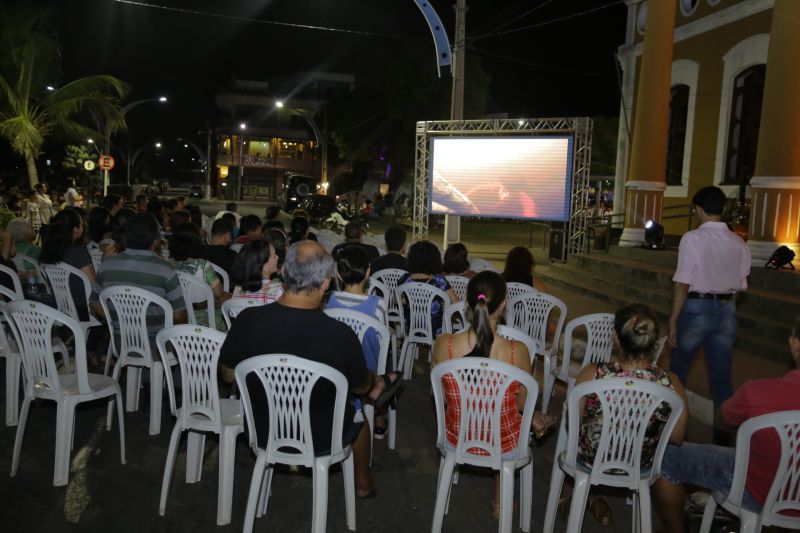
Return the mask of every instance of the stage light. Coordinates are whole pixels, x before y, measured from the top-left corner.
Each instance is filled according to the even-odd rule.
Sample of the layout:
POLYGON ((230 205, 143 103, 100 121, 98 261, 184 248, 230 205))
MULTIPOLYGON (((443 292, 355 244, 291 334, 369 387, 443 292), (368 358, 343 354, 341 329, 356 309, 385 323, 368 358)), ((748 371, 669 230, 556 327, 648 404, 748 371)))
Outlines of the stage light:
POLYGON ((770 258, 764 266, 764 268, 779 269, 785 269, 794 270, 794 267, 792 263, 795 257, 795 252, 786 246, 782 245, 774 251, 770 258))
POLYGON ((159 102, 164 103, 168 101, 168 100, 166 96, 160 96, 158 99, 159 102))
POLYGON ((649 249, 665 249, 664 240, 664 227, 655 221, 653 220, 649 220, 644 224, 645 234, 645 247, 649 249))
POLYGON ((162 143, 158 142, 156 142, 154 146, 156 147, 154 148, 160 148, 162 147, 162 143))
POLYGON ((284 107, 284 103, 281 101, 279 100, 275 102, 275 106, 278 108, 282 108, 284 107))
POLYGON ((240 129, 245 130, 247 126, 245 123, 241 123, 240 125, 240 129))

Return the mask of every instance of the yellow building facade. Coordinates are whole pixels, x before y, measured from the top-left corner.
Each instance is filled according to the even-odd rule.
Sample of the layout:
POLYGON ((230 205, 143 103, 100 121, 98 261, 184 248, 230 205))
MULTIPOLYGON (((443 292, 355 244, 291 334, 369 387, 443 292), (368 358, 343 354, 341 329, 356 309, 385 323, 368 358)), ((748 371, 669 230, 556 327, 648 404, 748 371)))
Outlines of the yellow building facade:
POLYGON ((710 184, 722 187, 734 207, 741 196, 749 213, 748 242, 756 264, 763 264, 779 244, 786 244, 800 254, 800 68, 796 67, 800 52, 800 0, 626 0, 628 15, 626 42, 617 52, 623 74, 615 200, 615 212, 625 214, 625 226, 620 245, 637 246, 644 240, 643 224, 647 220, 661 221, 667 234, 680 235, 688 229, 690 200, 697 190, 710 184))

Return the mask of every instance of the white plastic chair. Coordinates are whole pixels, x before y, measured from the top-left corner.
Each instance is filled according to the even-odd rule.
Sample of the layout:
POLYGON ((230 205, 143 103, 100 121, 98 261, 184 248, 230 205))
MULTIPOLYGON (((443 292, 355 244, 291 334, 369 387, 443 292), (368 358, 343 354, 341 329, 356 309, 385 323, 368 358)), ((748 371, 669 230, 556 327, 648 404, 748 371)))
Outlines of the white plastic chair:
MULTIPOLYGON (((548 380, 552 380, 553 354, 558 349, 559 341, 567 313, 567 306, 563 301, 554 296, 537 291, 524 293, 509 300, 506 309, 506 324, 525 333, 540 344, 543 349, 536 355, 541 355, 544 363, 543 374, 545 382, 545 391, 548 391, 548 380), (552 344, 547 343, 547 331, 549 320, 552 314, 557 309, 558 317, 553 336, 552 344)), ((543 399, 543 412, 547 414, 547 407, 549 403, 549 395, 543 399)))
POLYGON ((657 340, 652 350, 651 355, 651 360, 653 365, 656 366, 666 343, 669 338, 665 335, 657 340))
POLYGON ((221 267, 209 261, 210 266, 211 265, 215 272, 220 278, 223 286, 223 290, 226 292, 230 292, 230 281, 228 273, 221 267))
POLYGON ((99 271, 99 269, 103 259, 103 254, 101 248, 95 242, 89 242, 86 246, 88 252, 89 252, 95 272, 99 271))
POLYGON ((743 423, 739 428, 737 434, 735 465, 729 494, 714 493, 707 501, 699 533, 709 533, 718 504, 739 518, 741 524, 740 529, 741 533, 753 533, 760 532, 763 526, 774 526, 791 530, 800 530, 800 517, 783 514, 787 511, 800 512, 800 493, 798 488, 800 481, 800 411, 784 411, 752 418, 743 423), (753 435, 761 429, 776 434, 780 440, 781 450, 777 471, 761 512, 756 513, 742 507, 742 498, 744 493, 753 435))
POLYGON ((216 330, 215 303, 213 289, 203 280, 194 275, 184 272, 177 271, 177 274, 181 284, 183 296, 186 303, 189 324, 207 326, 216 330), (208 324, 198 324, 195 313, 194 306, 197 303, 205 303, 208 316, 208 324))
POLYGON ((7 276, 12 281, 12 287, 7 287, 1 284, 0 285, 4 290, 2 291, 4 296, 9 295, 12 291, 16 300, 23 300, 25 297, 18 274, 10 268, 0 264, 0 279, 2 279, 3 275, 7 276))
POLYGON ((527 348, 530 358, 531 366, 535 373, 536 354, 543 351, 542 343, 532 338, 523 332, 510 326, 502 325, 498 325, 496 331, 498 335, 508 340, 512 340, 522 343, 527 348))
MULTIPOLYGON (((138 410, 142 368, 150 368, 150 414, 149 435, 156 435, 160 433, 161 410, 164 373, 164 361, 154 356, 147 326, 147 311, 152 306, 160 309, 164 317, 163 328, 173 326, 173 311, 171 306, 166 300, 151 292, 138 287, 126 285, 118 285, 101 290, 99 300, 109 325, 110 334, 118 360, 113 372, 113 381, 118 382, 121 370, 127 366, 126 399, 125 407, 128 412, 138 410)), ((110 403, 106 424, 110 427, 113 419, 112 412, 113 403, 110 403)), ((171 358, 167 362, 166 371, 178 362, 171 358)))
POLYGON ((227 329, 230 330, 232 322, 241 311, 249 307, 265 305, 264 301, 257 299, 240 298, 236 297, 229 299, 222 303, 221 310, 227 329))
POLYGON ((457 333, 469 327, 469 324, 466 319, 466 302, 462 300, 453 303, 446 307, 443 313, 443 324, 442 333, 457 333), (454 320, 458 317, 458 321, 454 320))
POLYGON ((486 358, 462 358, 438 364, 430 373, 437 416, 437 446, 441 455, 432 533, 441 531, 444 515, 447 511, 455 464, 466 464, 498 470, 501 475, 500 493, 501 507, 499 531, 505 533, 511 532, 514 489, 514 476, 516 469, 522 468, 520 479, 520 528, 526 532, 530 530, 532 505, 533 473, 532 454, 528 437, 538 393, 538 385, 532 376, 509 364, 486 358), (527 395, 520 427, 519 443, 515 451, 515 457, 504 460, 501 445, 501 412, 506 391, 513 382, 518 382, 526 389, 527 395), (448 443, 445 422, 445 395, 442 377, 450 375, 459 388, 461 404, 458 441, 455 447, 448 443), (485 451, 488 455, 479 455, 468 451, 476 448, 485 451))
POLYGON ((467 277, 459 275, 449 275, 444 277, 448 282, 455 293, 459 301, 465 301, 466 299, 467 287, 470 280, 467 277))
MULTIPOLYGON (((121 401, 121 391, 119 385, 108 376, 88 373, 83 330, 79 324, 67 315, 46 305, 30 301, 18 301, 7 303, 4 311, 20 350, 25 381, 23 402, 14 444, 11 472, 12 478, 17 473, 23 438, 31 401, 37 398, 57 402, 55 462, 53 486, 62 486, 68 483, 71 449, 74 436, 74 417, 77 404, 102 398, 111 397, 121 401), (75 338, 75 355, 76 369, 75 373, 59 374, 56 367, 52 339, 55 324, 60 324, 69 329, 75 338)), ((119 423, 121 463, 125 465, 124 420, 119 406, 119 423)))
POLYGON ((398 366, 398 370, 402 369, 404 373, 404 379, 409 380, 412 375, 413 363, 420 345, 426 345, 432 348, 435 338, 432 323, 432 304, 437 297, 442 300, 443 310, 451 304, 448 294, 436 287, 425 283, 415 282, 407 282, 397 286, 396 297, 398 302, 407 302, 409 309, 409 324, 405 324, 404 312, 400 312, 401 324, 405 337, 398 366))
POLYGON ((399 320, 398 316, 389 314, 394 297, 393 294, 385 284, 375 279, 370 278, 368 288, 366 292, 370 295, 375 295, 381 298, 386 325, 390 330, 393 367, 396 368, 398 359, 397 346, 397 333, 396 328, 390 326, 393 321, 399 320))
POLYGON ((68 315, 80 324, 84 331, 84 335, 88 337, 88 329, 102 325, 90 312, 88 321, 81 321, 77 309, 76 302, 70 288, 70 280, 73 275, 81 281, 84 291, 83 303, 88 312, 89 308, 89 299, 92 289, 91 283, 86 273, 64 262, 53 264, 41 264, 42 272, 52 288, 55 297, 58 310, 68 315))
MULTIPOLYGON (((390 333, 388 327, 373 317, 357 311, 339 308, 333 308, 323 311, 329 316, 348 325, 357 334, 359 341, 363 343, 364 334, 371 329, 375 331, 379 339, 379 357, 376 372, 378 376, 386 374, 387 357, 390 344, 390 333)), ((395 450, 396 434, 396 405, 390 404, 388 411, 388 445, 389 449, 395 450)), ((370 403, 364 403, 363 408, 365 416, 368 421, 370 429, 374 430, 374 405, 370 403)), ((372 454, 373 438, 371 436, 370 452, 370 465, 372 454)))
POLYGON ((262 516, 266 511, 271 488, 273 465, 280 464, 305 466, 312 469, 313 481, 313 500, 312 533, 323 533, 326 529, 329 467, 341 461, 345 487, 346 516, 347 528, 354 531, 356 527, 354 464, 350 446, 342 446, 342 432, 348 386, 345 376, 328 365, 289 355, 263 355, 250 358, 238 364, 235 370, 236 382, 241 392, 250 443, 257 456, 251 480, 243 529, 244 533, 252 533, 255 515, 262 516), (315 456, 311 425, 310 401, 312 389, 320 379, 329 381, 336 389, 334 404, 331 441, 328 455, 315 456), (257 427, 247 382, 248 376, 262 388, 267 399, 269 425, 266 446, 260 447, 257 440, 257 427))
POLYGON ((42 272, 39 261, 31 257, 24 254, 16 253, 11 259, 18 271, 27 271, 27 265, 31 265, 33 268, 36 276, 38 280, 43 280, 42 272))
MULTIPOLYGON (((388 299, 389 299, 388 305, 389 319, 390 324, 394 323, 399 324, 401 320, 402 311, 396 298, 396 289, 398 285, 398 281, 409 272, 401 269, 383 269, 370 275, 370 280, 375 280, 385 285, 389 293, 388 299)), ((399 337, 405 333, 401 331, 399 337)))
POLYGON ((595 313, 578 317, 567 323, 564 332, 564 346, 560 368, 555 360, 550 376, 544 376, 543 411, 547 412, 554 389, 555 381, 561 381, 567 384, 567 393, 571 390, 580 371, 589 364, 606 362, 610 361, 614 344, 613 340, 614 330, 614 315, 609 313, 595 313), (586 349, 582 363, 578 364, 572 361, 571 355, 574 331, 582 326, 587 331, 586 349))
POLYGON ((650 492, 650 486, 660 475, 662 457, 670 436, 684 408, 684 402, 675 392, 664 386, 647 380, 628 378, 611 378, 589 381, 573 387, 566 400, 567 415, 563 418, 557 442, 543 532, 552 533, 565 473, 574 478, 574 486, 566 533, 578 533, 581 529, 590 486, 601 485, 626 488, 633 491, 633 531, 647 533, 652 531, 650 492), (581 400, 592 393, 598 398, 602 411, 602 429, 593 465, 587 466, 578 461, 577 454, 580 429, 582 421, 581 400), (662 430, 651 465, 645 467, 641 463, 641 451, 652 415, 663 403, 670 407, 670 415, 662 430))
POLYGON ((529 285, 517 282, 507 282, 507 302, 518 296, 525 294, 536 293, 537 291, 535 288, 529 285))
POLYGON ((183 431, 189 431, 186 458, 186 483, 195 483, 201 480, 205 434, 210 432, 219 435, 218 460, 219 467, 217 525, 225 525, 231 522, 232 498, 235 464, 236 438, 244 430, 241 403, 238 399, 220 399, 217 379, 220 348, 225 339, 225 334, 207 327, 191 325, 178 325, 160 331, 156 337, 156 343, 162 359, 168 359, 170 352, 178 358, 181 374, 181 405, 176 409, 175 392, 170 373, 166 373, 171 411, 177 418, 171 437, 164 471, 159 509, 159 515, 164 516, 180 438, 183 431))

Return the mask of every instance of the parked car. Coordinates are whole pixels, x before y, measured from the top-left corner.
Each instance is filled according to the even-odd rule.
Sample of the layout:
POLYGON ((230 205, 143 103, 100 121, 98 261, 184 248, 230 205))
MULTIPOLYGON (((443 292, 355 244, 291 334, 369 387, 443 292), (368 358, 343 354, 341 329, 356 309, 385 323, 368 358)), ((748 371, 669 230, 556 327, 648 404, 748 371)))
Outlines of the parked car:
POLYGON ((299 204, 304 198, 313 194, 317 191, 317 187, 318 181, 313 177, 294 174, 288 174, 286 180, 284 188, 281 194, 282 207, 286 212, 291 213, 299 204))
POLYGON ((335 199, 330 196, 317 194, 313 194, 300 201, 297 207, 306 211, 309 215, 311 221, 320 221, 326 219, 333 212, 337 209, 337 204, 335 199))

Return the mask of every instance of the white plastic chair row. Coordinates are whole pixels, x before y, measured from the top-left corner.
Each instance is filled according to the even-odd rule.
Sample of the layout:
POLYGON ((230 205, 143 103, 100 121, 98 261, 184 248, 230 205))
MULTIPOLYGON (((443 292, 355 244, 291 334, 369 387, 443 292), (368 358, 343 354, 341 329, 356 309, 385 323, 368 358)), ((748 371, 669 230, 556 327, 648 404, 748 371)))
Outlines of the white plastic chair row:
POLYGON ((231 327, 233 319, 235 319, 241 311, 247 308, 265 305, 264 301, 259 299, 253 299, 234 297, 222 302, 221 310, 228 332, 231 327))
POLYGON ((182 291, 186 306, 189 324, 206 326, 216 330, 215 305, 215 300, 213 290, 204 280, 194 275, 184 272, 179 271, 177 274, 182 287, 182 291), (208 324, 198 324, 194 308, 195 303, 205 303, 208 317, 208 324))
POLYGON ((444 517, 449 506, 449 498, 453 483, 454 468, 458 464, 465 464, 497 470, 501 473, 500 492, 501 508, 499 529, 500 533, 510 533, 512 526, 512 516, 514 492, 514 474, 517 469, 522 468, 520 479, 520 528, 526 532, 530 530, 532 509, 533 475, 532 454, 529 442, 529 429, 531 425, 539 386, 531 375, 509 364, 486 358, 461 358, 442 363, 433 368, 430 379, 432 384, 437 418, 437 446, 441 455, 435 508, 431 532, 438 533, 441 529, 444 517), (513 382, 518 382, 526 389, 527 395, 520 427, 519 441, 514 457, 504 459, 501 446, 501 412, 506 391, 513 382), (442 379, 446 375, 450 375, 458 385, 461 401, 461 414, 457 444, 454 448, 447 440, 445 420, 445 394, 442 379), (477 455, 468 451, 475 448, 485 451, 488 455, 477 455))
POLYGON ((177 418, 171 437, 164 471, 159 508, 159 515, 164 516, 180 438, 183 431, 189 431, 186 459, 186 483, 195 483, 201 480, 205 434, 210 432, 219 435, 219 468, 217 518, 217 525, 230 524, 231 519, 236 443, 237 436, 244 431, 241 403, 238 399, 220 399, 217 378, 220 348, 225 339, 225 334, 207 327, 192 325, 179 325, 167 328, 157 334, 156 343, 162 360, 167 360, 172 352, 179 362, 181 375, 181 406, 176 408, 176 396, 171 374, 167 372, 167 382, 171 412, 177 418))
MULTIPOLYGON (((382 284, 387 289, 382 293, 387 304, 388 316, 389 324, 399 324, 401 320, 402 310, 396 296, 396 290, 400 279, 409 273, 401 269, 383 269, 370 275, 370 281, 376 281, 382 284)), ((405 333, 401 331, 398 335, 401 336, 405 333)))
POLYGON ((90 255, 95 272, 99 271, 99 269, 103 260, 103 254, 101 248, 95 242, 91 242, 86 245, 86 248, 90 255))
POLYGON ((220 278, 223 286, 223 290, 226 292, 230 292, 230 281, 228 273, 221 267, 212 262, 209 261, 209 263, 212 267, 215 272, 220 278))
POLYGON ((445 278, 455 293, 459 301, 465 301, 466 299, 467 287, 470 280, 467 277, 459 275, 449 275, 444 277, 445 278))
POLYGON ((417 282, 407 282, 397 286, 396 293, 397 302, 407 302, 409 309, 409 324, 405 324, 405 317, 403 312, 400 313, 401 325, 405 338, 397 368, 403 371, 405 380, 411 379, 413 363, 420 345, 432 347, 435 339, 432 323, 432 306, 436 298, 441 299, 444 310, 451 304, 450 298, 447 293, 436 287, 429 284, 417 282))
POLYGON ((83 328, 72 318, 44 304, 25 300, 7 303, 4 311, 20 351, 25 380, 24 397, 15 439, 11 470, 12 478, 17 473, 23 438, 31 401, 38 398, 57 402, 55 461, 53 486, 62 486, 68 483, 70 460, 70 452, 74 438, 74 419, 76 406, 81 403, 107 397, 116 398, 118 402, 121 463, 125 464, 124 424, 121 406, 121 391, 119 385, 108 376, 88 373, 83 328), (52 338, 55 324, 60 324, 69 329, 75 339, 75 372, 59 374, 55 362, 52 338))
POLYGON ((507 282, 507 300, 509 301, 521 295, 526 294, 530 294, 538 292, 535 288, 529 285, 523 283, 515 282, 507 282))
POLYGON ((53 264, 42 264, 41 269, 45 278, 52 287, 58 310, 66 314, 79 323, 84 331, 84 335, 88 337, 89 329, 103 325, 89 312, 89 299, 92 289, 91 283, 86 273, 64 262, 53 264), (75 299, 70 288, 70 281, 73 276, 79 279, 83 288, 82 303, 89 313, 89 321, 81 321, 77 308, 75 299))
POLYGON ((590 381, 575 386, 566 398, 566 417, 563 417, 557 442, 543 532, 552 533, 565 473, 574 478, 574 485, 566 533, 578 533, 581 529, 590 486, 599 485, 627 488, 634 493, 633 531, 648 533, 652 530, 650 495, 650 486, 660 475, 661 462, 667 442, 684 408, 684 402, 675 392, 664 386, 647 380, 628 378, 610 378, 590 381), (581 399, 594 394, 600 403, 602 411, 600 439, 592 465, 584 465, 578 460, 577 453, 582 420, 581 399), (641 462, 641 451, 653 413, 664 404, 670 408, 670 416, 662 430, 651 465, 644 467, 641 462))

